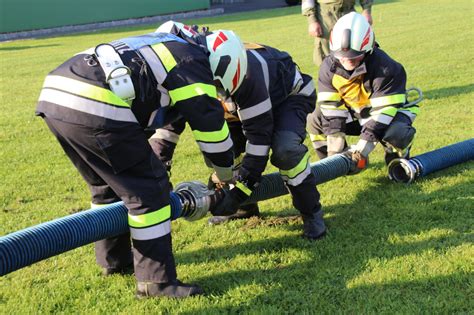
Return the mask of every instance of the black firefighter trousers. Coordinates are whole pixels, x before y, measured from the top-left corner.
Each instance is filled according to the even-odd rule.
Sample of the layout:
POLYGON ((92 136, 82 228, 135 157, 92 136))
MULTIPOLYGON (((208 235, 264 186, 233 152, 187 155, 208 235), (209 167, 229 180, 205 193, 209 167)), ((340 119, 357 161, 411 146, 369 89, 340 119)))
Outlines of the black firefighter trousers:
MULTIPOLYGON (((293 169, 304 160, 308 153, 308 149, 304 143, 306 136, 306 116, 314 110, 315 98, 315 91, 309 96, 299 94, 288 96, 278 107, 273 110, 273 120, 274 126, 271 149, 272 153, 270 159, 271 163, 282 171, 293 169)), ((286 183, 292 197, 293 206, 306 218, 313 219, 317 217, 316 213, 321 210, 320 195, 316 185, 316 179, 313 173, 309 172, 296 184, 289 180, 286 183)), ((309 82, 310 78, 305 75, 305 82, 309 82)), ((304 174, 298 174, 299 177, 304 174)))
MULTIPOLYGON (((169 190, 167 173, 163 165, 153 152, 149 145, 145 134, 138 124, 125 123, 122 127, 107 130, 69 123, 50 118, 44 117, 47 124, 58 140, 67 155, 87 183, 91 192, 93 204, 102 205, 122 200, 128 209, 131 215, 140 215, 155 211, 164 207, 169 204, 169 190)), ((96 256, 98 264, 106 268, 122 268, 132 263, 132 254, 137 281, 146 281, 159 283, 172 281, 176 279, 176 272, 171 241, 171 233, 155 238, 143 240, 132 239, 133 243, 133 250, 131 249, 130 234, 126 234, 100 241, 96 243, 96 256)))

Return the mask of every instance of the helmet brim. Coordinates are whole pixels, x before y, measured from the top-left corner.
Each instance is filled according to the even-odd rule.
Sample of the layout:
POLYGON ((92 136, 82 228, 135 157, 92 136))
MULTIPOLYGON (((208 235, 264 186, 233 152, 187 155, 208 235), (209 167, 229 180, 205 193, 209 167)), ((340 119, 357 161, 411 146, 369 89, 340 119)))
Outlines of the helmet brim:
POLYGON ((339 59, 342 58, 353 59, 361 57, 365 55, 365 52, 358 51, 352 50, 354 49, 350 49, 348 50, 344 50, 332 51, 331 53, 334 57, 339 59))

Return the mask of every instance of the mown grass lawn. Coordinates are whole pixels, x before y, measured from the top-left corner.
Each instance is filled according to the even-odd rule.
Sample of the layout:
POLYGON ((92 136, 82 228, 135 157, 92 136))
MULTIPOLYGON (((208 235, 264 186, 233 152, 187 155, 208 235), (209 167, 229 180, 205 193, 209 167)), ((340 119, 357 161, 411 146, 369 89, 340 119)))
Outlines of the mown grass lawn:
MULTIPOLYGON (((0 279, 0 314, 63 313, 229 313, 473 313, 473 255, 474 165, 472 161, 430 175, 409 186, 392 183, 388 180, 382 152, 379 147, 372 155, 370 169, 356 177, 343 177, 320 186, 329 234, 320 242, 308 242, 300 237, 302 224, 288 196, 260 203, 263 217, 209 228, 207 218, 193 223, 178 219, 173 224, 173 239, 180 280, 201 284, 207 292, 206 296, 177 301, 168 299, 139 301, 134 298, 134 278, 116 276, 104 279, 95 261, 92 245, 85 246, 14 272, 0 279)), ((0 236, 90 207, 86 186, 42 121, 34 115, 35 105, 45 74, 75 53, 100 43, 127 36, 153 31, 154 25, 43 39, 0 43, 0 236)), ((415 124, 418 132, 413 154, 418 154, 474 137, 474 43, 474 5, 471 0, 399 1, 376 1, 373 11, 376 39, 387 52, 406 67, 410 85, 421 87, 425 95, 420 116, 415 124)), ((292 7, 189 21, 185 22, 235 30, 244 40, 264 43, 290 52, 303 71, 317 77, 317 70, 311 63, 312 43, 306 32, 306 20, 300 15, 298 7, 292 7)), ((172 179, 174 183, 190 180, 206 180, 209 175, 189 129, 178 146, 172 179)))

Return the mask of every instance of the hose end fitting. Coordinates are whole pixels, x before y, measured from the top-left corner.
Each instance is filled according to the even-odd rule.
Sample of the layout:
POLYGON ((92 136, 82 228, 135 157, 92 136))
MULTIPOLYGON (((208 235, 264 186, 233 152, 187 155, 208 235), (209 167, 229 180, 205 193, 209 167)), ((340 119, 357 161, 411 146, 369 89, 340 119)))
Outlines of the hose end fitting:
POLYGON ((401 158, 396 158, 389 163, 388 168, 389 178, 394 181, 408 184, 412 183, 415 179, 419 177, 420 173, 420 168, 416 162, 416 161, 409 160, 401 158))
POLYGON ((207 186, 203 183, 198 181, 191 181, 178 184, 175 189, 175 193, 180 197, 182 209, 181 216, 182 217, 189 221, 195 221, 200 219, 206 215, 210 208, 212 200, 212 195, 214 195, 214 191, 210 191, 207 186))

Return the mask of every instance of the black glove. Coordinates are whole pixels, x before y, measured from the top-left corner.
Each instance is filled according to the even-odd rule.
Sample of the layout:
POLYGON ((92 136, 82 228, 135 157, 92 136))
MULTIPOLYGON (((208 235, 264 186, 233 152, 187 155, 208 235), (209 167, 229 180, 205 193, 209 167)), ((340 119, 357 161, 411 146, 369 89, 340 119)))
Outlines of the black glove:
POLYGON ((234 186, 230 191, 226 190, 220 190, 224 192, 224 196, 220 202, 213 208, 211 208, 211 213, 215 216, 228 216, 236 213, 240 206, 242 202, 243 202, 249 197, 245 193, 238 188, 234 186))
POLYGON ((210 209, 212 214, 218 216, 227 216, 236 213, 242 203, 249 198, 253 191, 258 185, 258 182, 250 172, 245 169, 242 166, 239 170, 239 175, 237 176, 237 180, 234 187, 230 190, 223 189, 225 195, 222 199, 216 206, 214 209, 210 209))
POLYGON ((345 156, 352 162, 351 168, 348 173, 347 175, 355 175, 361 172, 367 168, 368 164, 368 157, 362 156, 361 152, 357 151, 348 150, 344 152, 341 154, 345 156))
POLYGON ((257 176, 248 171, 245 167, 239 167, 239 172, 236 178, 236 182, 237 182, 236 186, 240 186, 237 184, 239 183, 243 184, 239 187, 249 196, 250 196, 251 192, 258 186, 261 179, 261 175, 257 176))

